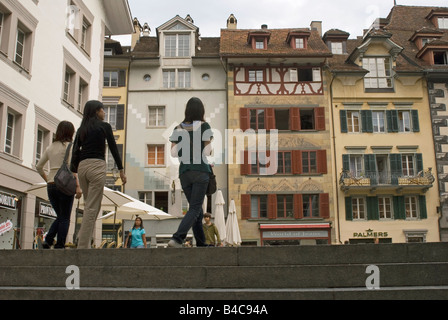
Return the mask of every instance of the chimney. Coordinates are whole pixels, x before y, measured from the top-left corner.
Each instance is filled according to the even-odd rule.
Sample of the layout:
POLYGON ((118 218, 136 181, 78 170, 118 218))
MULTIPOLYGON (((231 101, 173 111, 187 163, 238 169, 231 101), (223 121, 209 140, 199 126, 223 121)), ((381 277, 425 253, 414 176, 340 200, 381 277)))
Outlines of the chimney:
POLYGON ((311 30, 317 30, 321 38, 322 36, 322 21, 312 21, 310 26, 311 28, 311 30))
POLYGON ((267 24, 263 24, 262 26, 261 24, 261 29, 263 30, 267 30, 268 29, 268 25, 267 24))
POLYGON ((141 33, 143 29, 139 22, 137 18, 134 18, 133 22, 134 26, 134 33, 132 34, 131 41, 131 50, 133 50, 135 46, 138 42, 140 38, 141 34, 141 33))
POLYGON ((143 35, 141 36, 145 37, 149 37, 151 30, 148 24, 149 23, 145 23, 143 27, 143 35))
POLYGON ((227 29, 237 29, 237 20, 233 14, 231 14, 227 20, 227 29))

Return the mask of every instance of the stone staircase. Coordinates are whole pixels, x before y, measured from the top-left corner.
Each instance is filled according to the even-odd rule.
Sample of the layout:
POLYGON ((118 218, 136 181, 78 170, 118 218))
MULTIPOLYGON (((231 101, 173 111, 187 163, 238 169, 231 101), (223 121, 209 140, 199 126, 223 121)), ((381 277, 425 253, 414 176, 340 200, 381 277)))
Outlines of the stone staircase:
POLYGON ((110 249, 72 250, 0 250, 0 299, 79 299, 94 300, 98 299, 199 300, 282 300, 395 299, 448 299, 448 243, 428 243, 420 244, 342 245, 274 247, 204 248, 110 249))

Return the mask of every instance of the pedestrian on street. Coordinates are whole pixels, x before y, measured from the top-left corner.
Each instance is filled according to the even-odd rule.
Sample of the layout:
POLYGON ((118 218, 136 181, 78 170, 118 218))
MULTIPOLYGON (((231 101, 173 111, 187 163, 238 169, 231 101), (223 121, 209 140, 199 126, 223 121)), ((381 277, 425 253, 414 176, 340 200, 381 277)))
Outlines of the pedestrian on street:
POLYGON ((81 125, 76 134, 71 165, 72 172, 78 173, 79 182, 85 199, 85 206, 80 230, 78 236, 78 249, 90 248, 95 223, 100 211, 106 177, 106 163, 105 159, 106 145, 106 141, 118 168, 123 185, 125 184, 127 180, 115 140, 111 125, 104 121, 105 115, 103 104, 99 101, 92 100, 87 102, 84 109, 84 115, 81 125))
POLYGON ((209 181, 209 176, 211 169, 206 158, 211 152, 211 141, 213 137, 210 125, 204 119, 205 111, 203 103, 199 98, 193 97, 187 103, 185 111, 185 117, 182 123, 174 129, 173 133, 169 140, 172 142, 171 149, 171 155, 174 157, 179 157, 180 163, 179 172, 179 176, 182 188, 189 204, 189 209, 182 220, 176 232, 168 243, 168 247, 182 247, 184 241, 190 228, 192 228, 197 246, 206 246, 204 233, 202 225, 203 213, 202 205, 205 197, 209 181))
POLYGON ((126 249, 130 243, 130 248, 147 248, 147 244, 145 230, 143 226, 143 222, 141 218, 137 217, 135 220, 134 225, 130 230, 125 243, 125 247, 126 249))
POLYGON ((78 199, 82 196, 82 193, 76 173, 75 175, 77 183, 76 195, 69 196, 60 191, 56 186, 54 182, 54 178, 59 169, 63 164, 67 149, 70 148, 67 163, 70 162, 72 151, 72 142, 75 129, 72 123, 68 121, 63 121, 59 123, 56 132, 56 136, 53 142, 44 152, 41 158, 36 165, 36 170, 47 183, 47 191, 50 202, 57 216, 56 220, 52 224, 43 243, 43 248, 48 249, 53 245, 55 237, 57 236, 57 241, 53 248, 58 249, 64 249, 69 228, 72 208, 74 197, 78 199), (50 170, 48 176, 43 169, 47 162, 49 162, 50 170))
POLYGON ((222 246, 221 240, 220 237, 219 232, 215 224, 211 222, 211 214, 209 213, 204 213, 204 219, 205 223, 203 224, 203 228, 206 240, 206 244, 209 246, 222 246))

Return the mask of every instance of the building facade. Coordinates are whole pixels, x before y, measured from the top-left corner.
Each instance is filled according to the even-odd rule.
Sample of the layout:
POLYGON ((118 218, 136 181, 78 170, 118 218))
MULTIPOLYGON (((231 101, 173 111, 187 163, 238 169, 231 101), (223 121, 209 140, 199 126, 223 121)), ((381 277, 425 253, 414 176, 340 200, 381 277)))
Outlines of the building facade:
MULTIPOLYGON (((86 2, 81 0, 62 1, 54 2, 31 0, 0 0, 0 68, 2 76, 0 80, 0 199, 0 223, 11 221, 14 228, 1 236, 0 248, 5 249, 19 248, 29 249, 33 247, 34 238, 41 231, 47 232, 54 218, 49 203, 26 192, 33 183, 44 182, 35 170, 35 165, 44 151, 52 142, 58 123, 62 120, 71 121, 77 129, 81 121, 83 106, 89 99, 101 100, 103 59, 103 39, 106 34, 124 34, 133 32, 128 3, 124 0, 102 1, 98 0, 86 2)), ((75 221, 74 216, 70 231, 73 236, 75 221)))
POLYGON ((284 29, 270 29, 265 24, 259 29, 238 29, 235 17, 230 15, 226 29, 222 29, 220 55, 225 63, 227 75, 228 128, 235 136, 228 139, 228 172, 229 200, 235 200, 243 245, 286 245, 309 244, 332 244, 335 239, 333 224, 333 190, 332 168, 329 164, 331 147, 327 84, 327 77, 323 70, 326 58, 332 56, 322 39, 320 22, 313 22, 310 28, 284 29))
POLYGON ((439 242, 439 194, 437 188, 436 162, 432 134, 428 90, 424 69, 409 58, 417 52, 410 42, 412 35, 400 28, 394 29, 397 19, 409 25, 403 14, 395 15, 395 6, 387 19, 378 19, 364 35, 355 40, 348 40, 340 30, 330 30, 326 35, 327 42, 334 50, 334 57, 330 59, 328 73, 330 83, 332 119, 334 136, 334 169, 339 176, 336 197, 337 232, 340 243, 389 243, 412 242, 439 242))
MULTIPOLYGON (((217 153, 210 160, 216 164, 214 170, 217 177, 218 185, 226 198, 227 190, 227 167, 221 163, 219 150, 222 150, 221 133, 225 132, 227 110, 225 84, 225 73, 219 57, 219 38, 200 37, 199 27, 194 25, 190 16, 183 18, 176 16, 156 29, 156 36, 151 36, 149 26, 144 23, 140 37, 132 39, 133 47, 130 53, 131 59, 129 79, 129 90, 127 116, 126 172, 128 177, 126 193, 174 216, 183 217, 187 210, 188 203, 181 189, 178 171, 179 167, 178 160, 170 156, 171 144, 168 140, 175 126, 182 122, 187 101, 193 97, 199 97, 203 102, 206 110, 205 119, 212 127, 216 138, 212 144, 217 153)), ((214 213, 213 198, 212 196, 208 201, 207 211, 214 213)), ((136 21, 136 25, 141 25, 136 21)))

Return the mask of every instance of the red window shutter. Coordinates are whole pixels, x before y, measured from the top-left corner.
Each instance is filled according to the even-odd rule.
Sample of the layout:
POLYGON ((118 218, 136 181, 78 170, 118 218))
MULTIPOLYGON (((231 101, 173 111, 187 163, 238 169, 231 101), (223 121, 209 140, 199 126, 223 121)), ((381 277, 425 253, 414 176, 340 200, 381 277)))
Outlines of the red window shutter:
POLYGON ((275 122, 275 112, 273 108, 267 108, 265 112, 266 116, 266 127, 265 125, 266 130, 269 130, 276 129, 275 122))
POLYGON ((244 108, 240 108, 240 129, 244 131, 250 128, 250 109, 244 108))
POLYGON ((246 220, 250 218, 251 216, 251 195, 246 194, 242 194, 241 197, 241 218, 242 220, 246 220))
POLYGON ((275 194, 269 194, 268 197, 268 218, 271 219, 276 219, 277 217, 277 195, 275 194))
POLYGON ((320 194, 319 199, 320 204, 318 205, 320 206, 319 208, 320 216, 325 219, 329 219, 330 218, 329 203, 329 194, 327 193, 323 194, 320 194))
POLYGON ((243 152, 243 156, 242 158, 243 162, 240 166, 240 174, 243 175, 247 175, 251 174, 251 165, 249 162, 249 151, 245 150, 247 151, 241 151, 243 152))
POLYGON ((327 174, 327 163, 326 150, 318 150, 317 153, 317 172, 321 174, 327 174))
POLYGON ((297 219, 302 219, 303 217, 303 199, 302 194, 294 194, 294 218, 297 219))
POLYGON ((314 109, 315 123, 315 129, 319 131, 325 131, 325 108, 321 107, 319 107, 314 109))
POLYGON ((290 130, 297 131, 298 131, 301 129, 300 120, 300 109, 298 108, 291 108, 290 111, 290 130))
POLYGON ((292 173, 296 175, 302 173, 302 152, 299 150, 293 150, 292 153, 292 173))

